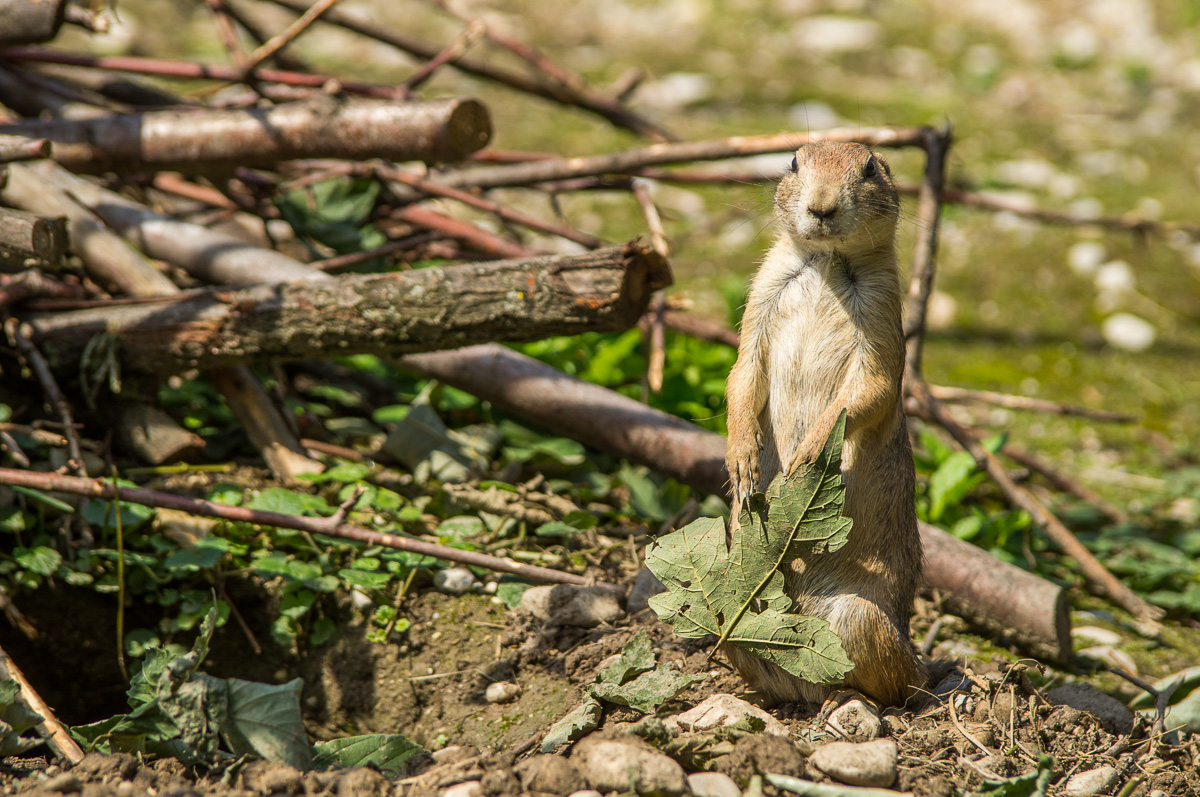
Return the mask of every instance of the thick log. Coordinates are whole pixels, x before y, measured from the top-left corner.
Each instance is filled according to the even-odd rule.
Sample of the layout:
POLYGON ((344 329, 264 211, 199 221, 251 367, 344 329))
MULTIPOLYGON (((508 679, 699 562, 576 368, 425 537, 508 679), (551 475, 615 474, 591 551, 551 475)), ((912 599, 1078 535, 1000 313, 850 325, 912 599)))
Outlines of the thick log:
MULTIPOLYGON (((410 355, 397 360, 402 367, 471 393, 558 434, 569 436, 600 450, 649 466, 661 473, 704 492, 726 496, 728 477, 724 467, 725 438, 614 392, 570 376, 533 359, 497 345, 481 345, 455 351, 410 355)), ((921 531, 926 560, 925 581, 932 587, 945 591, 1001 627, 1022 629, 1028 638, 1061 657, 1071 652, 1066 598, 1059 587, 982 552, 965 556, 964 544, 923 523, 921 531)))
POLYGON ((52 40, 57 34, 65 19, 67 4, 66 0, 0 0, 0 47, 39 43, 52 40))
POLYGON ((366 352, 385 355, 449 348, 491 340, 524 341, 557 335, 626 329, 638 322, 652 292, 671 282, 666 260, 637 244, 572 255, 562 255, 383 274, 356 274, 231 290, 214 289, 191 292, 172 297, 26 317, 38 344, 53 362, 70 364, 91 337, 105 332, 119 336, 122 370, 155 373, 241 364, 257 360, 319 358, 366 352))
POLYGON ((62 218, 46 218, 23 211, 0 207, 0 267, 21 268, 31 259, 51 267, 60 265, 67 247, 67 235, 66 220, 62 218))
POLYGON ((270 166, 281 161, 302 158, 384 159, 398 161, 454 162, 486 145, 491 135, 490 117, 484 105, 471 99, 400 102, 326 97, 313 101, 239 110, 184 109, 112 115, 82 120, 57 119, 20 122, 0 127, 0 133, 51 140, 53 158, 71 171, 94 173, 113 171, 125 173, 169 169, 188 171, 223 171, 239 166, 270 166))

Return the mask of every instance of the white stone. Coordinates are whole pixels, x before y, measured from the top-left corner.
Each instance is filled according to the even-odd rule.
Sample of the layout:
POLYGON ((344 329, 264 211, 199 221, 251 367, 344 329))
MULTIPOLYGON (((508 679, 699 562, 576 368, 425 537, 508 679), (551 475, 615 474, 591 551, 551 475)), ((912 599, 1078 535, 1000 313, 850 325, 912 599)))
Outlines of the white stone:
POLYGON ((579 790, 571 793, 568 797, 603 797, 602 793, 595 790, 587 789, 585 790, 579 790))
POLYGON ((873 741, 861 743, 841 742, 832 742, 817 748, 809 758, 809 763, 834 779, 853 785, 875 787, 889 787, 895 782, 897 775, 898 746, 893 739, 878 739, 873 741))
POLYGON ((1114 260, 1103 264, 1098 268, 1093 280, 1095 288, 1101 293, 1124 294, 1134 290, 1136 283, 1134 272, 1126 261, 1114 260))
POLYGON ((764 732, 774 735, 788 736, 787 728, 778 720, 764 710, 730 694, 714 694, 693 708, 681 714, 667 718, 664 723, 670 730, 679 729, 685 731, 704 731, 727 727, 737 723, 747 716, 758 718, 764 722, 764 732))
POLYGON ((521 694, 521 687, 515 683, 509 682, 496 682, 489 685, 485 691, 485 699, 490 703, 509 703, 521 694))
POLYGON ((522 595, 521 607, 535 616, 552 624, 587 628, 614 621, 624 614, 612 591, 594 587, 578 587, 570 585, 556 585, 530 588, 522 595))
POLYGON ((1154 326, 1147 321, 1135 315, 1121 312, 1111 315, 1103 322, 1101 331, 1103 337, 1109 344, 1118 348, 1133 352, 1145 351, 1154 343, 1157 331, 1154 326))
POLYGON ((1090 277, 1095 275, 1098 269, 1107 256, 1107 249, 1103 243, 1096 241, 1079 241, 1070 247, 1067 254, 1068 265, 1075 274, 1085 277, 1090 277))
POLYGON ((926 312, 926 327, 935 330, 946 330, 954 325, 957 312, 957 300, 949 294, 935 289, 930 295, 926 312))
POLYGON ((461 595, 482 586, 475 576, 469 569, 462 567, 452 567, 437 571, 434 575, 434 587, 444 593, 455 595, 461 595))
POLYGON ((1122 670, 1137 677, 1139 673, 1136 663, 1129 654, 1109 645, 1097 645, 1084 648, 1076 651, 1078 655, 1104 664, 1110 667, 1122 670))
POLYGON ((643 85, 636 91, 636 97, 639 103, 661 110, 677 110, 706 101, 713 96, 716 86, 715 81, 712 76, 706 74, 683 72, 676 72, 667 75, 661 79, 643 85))
POLYGON ((827 721, 827 728, 839 737, 855 742, 865 742, 879 737, 882 731, 882 724, 877 710, 865 701, 854 697, 838 706, 830 715, 827 721))
POLYGON ((693 795, 697 797, 741 797, 742 791, 728 775, 718 772, 699 772, 688 775, 687 779, 693 795))
POLYGON ((814 55, 864 51, 873 48, 880 38, 881 30, 879 23, 866 19, 834 15, 814 15, 802 19, 792 29, 792 39, 796 46, 814 55))
POLYGON ((639 794, 651 794, 663 797, 679 797, 691 793, 687 778, 680 765, 667 756, 651 749, 642 742, 629 739, 602 739, 587 737, 576 745, 571 758, 590 786, 602 792, 626 792, 632 789, 639 794))
POLYGON ((1071 629, 1071 635, 1073 639, 1079 639, 1094 643, 1098 645, 1119 645, 1122 641, 1122 637, 1117 633, 1108 629, 1094 626, 1079 626, 1071 629))
POLYGON ((374 604, 370 597, 363 593, 353 589, 350 594, 350 598, 353 605, 360 610, 365 610, 369 608, 374 604))
POLYGON ((1077 773, 1068 778, 1060 793, 1064 797, 1092 797, 1103 793, 1115 785, 1119 777, 1119 771, 1113 766, 1104 766, 1094 769, 1077 773))
POLYGON ((478 781, 466 781, 449 787, 441 791, 439 797, 481 797, 483 793, 482 784, 478 781))

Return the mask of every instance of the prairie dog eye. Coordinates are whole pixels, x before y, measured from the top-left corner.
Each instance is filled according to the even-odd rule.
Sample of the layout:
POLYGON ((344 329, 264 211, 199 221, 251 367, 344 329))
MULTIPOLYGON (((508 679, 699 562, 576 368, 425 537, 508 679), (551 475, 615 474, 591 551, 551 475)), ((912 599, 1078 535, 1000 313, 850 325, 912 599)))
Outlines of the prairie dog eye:
POLYGON ((877 176, 878 170, 875 159, 872 157, 867 161, 862 170, 862 176, 867 179, 877 176))
POLYGON ((798 170, 798 163, 797 159, 794 155, 791 161, 789 168, 792 173, 796 173, 798 170))

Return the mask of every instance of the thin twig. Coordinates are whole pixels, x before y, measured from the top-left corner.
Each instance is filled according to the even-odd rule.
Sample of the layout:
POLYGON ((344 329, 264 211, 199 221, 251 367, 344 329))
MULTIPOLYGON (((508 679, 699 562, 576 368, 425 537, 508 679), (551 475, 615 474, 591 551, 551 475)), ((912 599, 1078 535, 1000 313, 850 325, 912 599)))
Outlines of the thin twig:
POLYGON ((379 167, 375 170, 381 177, 399 182, 428 194, 451 199, 481 210, 492 213, 503 219, 538 231, 570 240, 590 249, 595 249, 607 245, 602 239, 560 224, 546 222, 519 211, 501 205, 468 192, 442 185, 436 182, 411 175, 394 168, 379 167))
MULTIPOLYGON (((665 335, 664 328, 665 294, 661 289, 655 293, 651 301, 648 343, 649 352, 647 357, 646 386, 650 392, 658 393, 662 389, 665 364, 665 335)), ((652 247, 665 259, 670 258, 670 248, 668 244, 660 215, 650 195, 648 184, 642 179, 634 179, 633 184, 633 193, 639 205, 646 223, 652 247)))
MULTIPOLYGON (((597 583, 584 577, 536 566, 522 564, 511 559, 462 550, 388 533, 379 532, 343 523, 330 523, 335 518, 315 518, 289 515, 224 505, 142 488, 121 487, 120 500, 141 505, 179 510, 191 514, 259 525, 298 530, 402 550, 525 577, 540 582, 569 584, 583 586, 597 583)), ((21 486, 52 492, 63 492, 108 500, 113 500, 114 491, 111 483, 99 480, 67 476, 60 474, 0 468, 0 484, 21 486)))
POLYGON ((32 139, 22 136, 0 135, 0 163, 48 158, 51 152, 51 143, 45 139, 32 139))
POLYGON ((904 329, 907 341, 906 372, 916 377, 921 377, 923 348, 926 326, 926 313, 935 275, 939 225, 942 202, 941 198, 945 177, 945 161, 951 142, 951 133, 948 125, 944 130, 923 129, 923 136, 927 159, 919 200, 918 214, 920 234, 917 239, 913 257, 913 264, 905 314, 906 320, 904 329))
POLYGON ((395 212, 393 217, 416 226, 435 231, 464 242, 476 249, 494 257, 507 258, 523 258, 535 256, 536 252, 499 236, 470 223, 418 206, 409 206, 395 212))
POLYGON ((409 91, 414 91, 429 79, 441 67, 457 60, 486 33, 486 27, 481 21, 475 20, 468 23, 464 31, 440 52, 430 59, 416 72, 405 81, 404 85, 409 91))
POLYGON ((967 389, 958 387, 929 385, 930 393, 939 400, 947 403, 956 402, 979 402, 1012 409, 1026 410, 1058 415, 1084 417, 1092 420, 1119 423, 1132 423, 1137 419, 1132 416, 1109 411, 1064 404, 1046 400, 991 391, 967 389))
POLYGON ((218 31, 224 46, 234 63, 241 68, 246 62, 246 53, 233 25, 233 19, 223 0, 206 0, 206 3, 214 15, 218 31))
POLYGON ((279 34, 273 37, 253 52, 239 68, 242 72, 243 76, 248 77, 266 60, 285 47, 306 30, 322 15, 341 0, 317 0, 306 12, 279 34))
POLYGON ((10 343, 16 347, 31 368, 46 394, 48 401, 63 423, 63 430, 68 442, 69 466, 82 476, 86 476, 83 457, 70 406, 60 389, 47 362, 35 345, 19 328, 18 321, 14 318, 9 318, 5 323, 5 331, 10 343))
POLYGON ((30 298, 81 299, 86 298, 87 292, 82 286, 65 284, 48 278, 38 269, 29 269, 14 276, 0 275, 0 310, 30 298))
POLYGON ((83 752, 71 737, 69 731, 58 721, 50 707, 32 687, 21 670, 4 650, 0 647, 0 679, 16 681, 20 689, 20 696, 28 707, 43 720, 35 728, 51 749, 62 758, 73 764, 79 763, 85 757, 83 752))
MULTIPOLYGON (((138 74, 187 79, 204 79, 235 83, 242 83, 242 74, 237 67, 215 64, 207 64, 178 60, 146 58, 131 56, 91 56, 36 47, 15 47, 0 50, 0 57, 10 60, 60 64, 138 74)), ((318 89, 333 85, 349 93, 376 98, 397 100, 408 99, 410 94, 401 87, 391 87, 322 75, 270 69, 258 69, 256 75, 257 79, 267 82, 318 89)))

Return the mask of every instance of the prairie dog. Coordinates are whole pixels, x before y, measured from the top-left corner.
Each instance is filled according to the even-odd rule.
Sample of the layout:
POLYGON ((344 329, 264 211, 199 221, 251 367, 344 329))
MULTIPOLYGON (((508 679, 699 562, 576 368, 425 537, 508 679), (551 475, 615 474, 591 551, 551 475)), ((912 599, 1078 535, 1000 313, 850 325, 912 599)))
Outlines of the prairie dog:
MULTIPOLYGON (((796 600, 795 611, 828 619, 854 665, 844 683, 885 704, 903 704, 913 687, 925 685, 925 671, 908 638, 909 619, 923 561, 914 506, 914 467, 901 397, 905 350, 901 321, 902 290, 894 246, 900 201, 886 162, 859 144, 815 143, 800 147, 775 193, 778 236, 754 277, 742 325, 739 353, 727 384, 729 438, 726 461, 735 502, 764 489, 779 472, 790 473, 816 458, 843 408, 848 410, 842 465, 846 489, 845 515, 854 520, 848 543, 842 549, 807 562, 798 559, 786 575, 788 594, 796 600)), ((726 653, 749 684, 773 700, 820 702, 831 689, 803 681, 757 657, 727 646, 726 653)))

